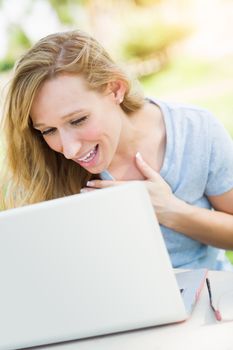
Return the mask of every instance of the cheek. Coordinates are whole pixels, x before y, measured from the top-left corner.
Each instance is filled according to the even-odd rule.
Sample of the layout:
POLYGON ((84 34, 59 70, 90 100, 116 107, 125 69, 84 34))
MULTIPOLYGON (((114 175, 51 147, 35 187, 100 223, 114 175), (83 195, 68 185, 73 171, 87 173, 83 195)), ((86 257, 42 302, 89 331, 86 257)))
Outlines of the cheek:
POLYGON ((57 152, 62 152, 60 141, 59 143, 58 140, 55 139, 57 138, 54 138, 50 137, 52 138, 47 137, 49 138, 44 138, 44 142, 53 150, 57 152))
POLYGON ((83 131, 82 135, 80 135, 82 139, 84 139, 88 141, 96 140, 100 138, 103 133, 103 129, 102 131, 99 127, 91 126, 89 128, 84 131, 83 131))

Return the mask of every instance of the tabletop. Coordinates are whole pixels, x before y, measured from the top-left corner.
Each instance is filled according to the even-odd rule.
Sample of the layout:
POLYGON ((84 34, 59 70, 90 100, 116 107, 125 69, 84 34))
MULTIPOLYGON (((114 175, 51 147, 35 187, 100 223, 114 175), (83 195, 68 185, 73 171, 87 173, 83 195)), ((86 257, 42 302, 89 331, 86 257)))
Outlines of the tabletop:
MULTIPOLYGON (((233 322, 220 322, 215 319, 212 309, 210 307, 208 294, 206 286, 204 286, 197 304, 190 318, 183 322, 170 325, 153 327, 141 330, 133 331, 81 340, 67 342, 53 345, 32 348, 34 349, 47 350, 130 350, 167 350, 172 348, 174 350, 192 349, 233 350, 233 322)), ((209 271, 208 276, 210 280, 212 289, 213 300, 217 300, 218 297, 229 290, 233 290, 233 272, 213 271, 209 271)))

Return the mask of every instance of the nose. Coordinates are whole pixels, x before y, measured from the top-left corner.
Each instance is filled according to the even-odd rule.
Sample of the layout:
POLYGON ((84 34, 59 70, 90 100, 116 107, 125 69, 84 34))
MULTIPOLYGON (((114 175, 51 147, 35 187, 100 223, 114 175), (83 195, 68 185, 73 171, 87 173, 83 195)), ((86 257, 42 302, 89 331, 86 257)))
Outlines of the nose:
POLYGON ((78 139, 71 135, 66 134, 62 133, 64 134, 60 135, 61 139, 62 152, 66 159, 71 159, 75 158, 81 147, 81 143, 78 139))

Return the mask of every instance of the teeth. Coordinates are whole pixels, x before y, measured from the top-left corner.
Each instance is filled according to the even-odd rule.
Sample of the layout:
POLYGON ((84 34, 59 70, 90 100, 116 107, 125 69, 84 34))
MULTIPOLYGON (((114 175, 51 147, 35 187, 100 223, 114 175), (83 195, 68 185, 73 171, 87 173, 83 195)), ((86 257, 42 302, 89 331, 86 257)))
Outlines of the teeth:
POLYGON ((96 153, 96 146, 95 148, 91 150, 88 154, 85 155, 85 157, 79 158, 78 157, 78 161, 87 162, 91 160, 94 156, 96 153))

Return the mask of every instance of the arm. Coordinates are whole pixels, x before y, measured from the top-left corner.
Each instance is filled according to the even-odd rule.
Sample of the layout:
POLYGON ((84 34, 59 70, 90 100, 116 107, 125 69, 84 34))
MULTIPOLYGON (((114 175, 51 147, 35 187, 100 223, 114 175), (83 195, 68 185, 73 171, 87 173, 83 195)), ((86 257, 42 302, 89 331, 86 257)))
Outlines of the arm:
POLYGON ((147 187, 149 191, 153 205, 157 215, 159 223, 178 232, 182 233, 190 237, 203 243, 225 249, 233 249, 233 189, 225 194, 217 196, 209 196, 208 199, 216 210, 210 210, 190 205, 174 196, 170 188, 160 175, 153 170, 148 164, 143 161, 141 157, 137 157, 136 160, 137 165, 147 179, 147 187))
POLYGON ((209 199, 214 208, 221 207, 221 210, 210 210, 190 205, 176 198, 171 210, 161 214, 158 213, 160 223, 174 230, 182 233, 190 237, 203 243, 225 249, 233 249, 233 212, 232 208, 233 198, 233 189, 225 194, 215 197, 213 202, 210 197, 209 199), (229 202, 227 203, 225 198, 229 198, 229 202), (222 202, 226 203, 226 205, 222 206, 222 202))

